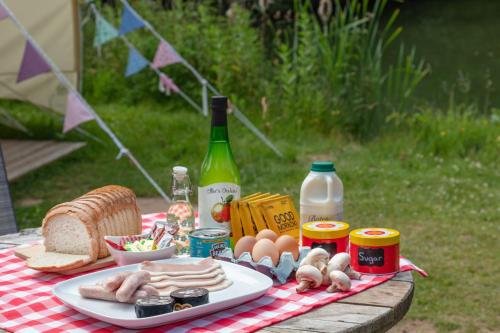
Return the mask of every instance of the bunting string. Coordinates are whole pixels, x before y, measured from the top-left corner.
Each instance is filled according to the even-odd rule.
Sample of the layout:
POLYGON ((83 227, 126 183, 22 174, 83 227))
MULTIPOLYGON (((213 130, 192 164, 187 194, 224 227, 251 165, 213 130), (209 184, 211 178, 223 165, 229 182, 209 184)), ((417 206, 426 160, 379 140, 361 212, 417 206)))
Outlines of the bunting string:
MULTIPOLYGON (((161 75, 158 69, 176 63, 182 63, 198 80, 202 86, 202 108, 184 93, 179 89, 178 94, 191 104, 195 108, 208 117, 208 94, 207 87, 213 94, 220 95, 222 94, 209 82, 166 41, 146 20, 135 11, 126 0, 119 0, 124 7, 120 29, 120 36, 129 46, 130 51, 130 42, 123 36, 129 32, 144 27, 156 37, 159 42, 154 59, 150 67, 156 72, 159 77, 159 85, 160 89, 168 94, 171 90, 165 89, 161 75)), ((242 123, 272 150, 279 156, 283 157, 283 155, 275 145, 260 131, 255 126, 233 103, 232 108, 235 117, 242 123)), ((103 20, 95 5, 91 3, 91 7, 97 17, 99 17, 103 20)), ((134 72, 125 72, 133 75, 143 68, 139 68, 139 70, 134 72)), ((129 56, 129 60, 134 59, 129 56)))
MULTIPOLYGON (((144 27, 160 42, 160 46, 164 43, 172 48, 178 58, 179 62, 183 64, 197 79, 202 85, 204 80, 208 89, 215 95, 221 95, 221 93, 209 82, 184 58, 179 54, 173 48, 156 30, 150 23, 146 20, 131 7, 127 0, 119 0, 125 8, 126 8, 136 16, 136 18, 144 22, 144 27)), ((279 156, 283 158, 283 155, 279 149, 260 131, 255 126, 237 107, 236 105, 232 104, 233 112, 236 118, 241 122, 273 151, 279 156)))
MULTIPOLYGON (((168 93, 173 92, 178 94, 190 104, 194 108, 201 113, 203 113, 203 109, 187 95, 169 78, 145 58, 126 37, 125 35, 120 35, 120 37, 127 46, 129 50, 129 59, 125 76, 131 76, 137 73, 147 66, 156 73, 159 79, 159 87, 162 92, 168 93), (162 74, 169 79, 168 80, 162 79, 162 74)), ((101 19, 104 20, 101 13, 98 10, 94 3, 89 5, 97 20, 101 19)), ((171 47, 173 54, 178 54, 171 47)), ((176 63, 174 61, 170 64, 176 63)))

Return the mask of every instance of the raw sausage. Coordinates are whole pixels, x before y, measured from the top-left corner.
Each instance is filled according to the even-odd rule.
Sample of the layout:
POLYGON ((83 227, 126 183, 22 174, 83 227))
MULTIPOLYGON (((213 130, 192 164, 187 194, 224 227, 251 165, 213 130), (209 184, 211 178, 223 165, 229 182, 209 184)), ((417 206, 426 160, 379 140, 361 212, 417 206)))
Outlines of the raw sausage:
POLYGON ((132 296, 135 291, 143 285, 150 281, 150 276, 149 272, 145 271, 138 271, 126 277, 122 284, 118 289, 116 293, 116 299, 121 302, 126 302, 132 296))
POLYGON ((102 283, 103 288, 107 291, 114 291, 118 289, 121 285, 125 279, 127 277, 133 273, 134 272, 128 271, 124 271, 126 272, 121 272, 104 280, 102 283))
MULTIPOLYGON (((105 290, 102 285, 85 285, 79 287, 79 292, 81 296, 88 298, 98 299, 107 301, 118 302, 115 292, 105 290)), ((135 303, 137 298, 151 296, 158 296, 159 292, 155 288, 145 285, 135 291, 131 297, 123 302, 131 303, 135 303)))

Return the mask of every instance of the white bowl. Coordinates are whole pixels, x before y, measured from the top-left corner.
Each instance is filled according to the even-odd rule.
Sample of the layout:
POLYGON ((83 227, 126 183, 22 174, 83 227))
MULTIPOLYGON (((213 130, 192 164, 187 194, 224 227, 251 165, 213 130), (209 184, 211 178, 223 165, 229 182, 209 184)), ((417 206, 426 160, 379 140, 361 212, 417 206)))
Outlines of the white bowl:
MULTIPOLYGON (((175 253, 177 247, 174 245, 161 249, 149 251, 135 252, 115 249, 106 242, 105 242, 108 249, 117 264, 121 266, 126 265, 138 263, 145 261, 149 261, 165 259, 172 257, 175 253)), ((122 236, 104 236, 104 239, 108 240, 114 243, 118 244, 122 236)))

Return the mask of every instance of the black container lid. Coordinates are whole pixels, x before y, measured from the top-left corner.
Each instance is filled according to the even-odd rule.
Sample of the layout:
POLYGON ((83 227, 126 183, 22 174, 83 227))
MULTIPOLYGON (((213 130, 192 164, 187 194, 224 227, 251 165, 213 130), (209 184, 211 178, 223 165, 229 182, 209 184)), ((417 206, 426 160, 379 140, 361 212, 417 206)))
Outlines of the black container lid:
POLYGON ((211 103, 212 109, 212 126, 227 126, 227 114, 228 100, 226 96, 213 96, 212 99, 211 103))
POLYGON ((187 299, 185 300, 200 298, 198 297, 203 297, 207 296, 209 292, 207 289, 203 288, 181 288, 172 292, 170 296, 175 300, 180 299, 187 299))

